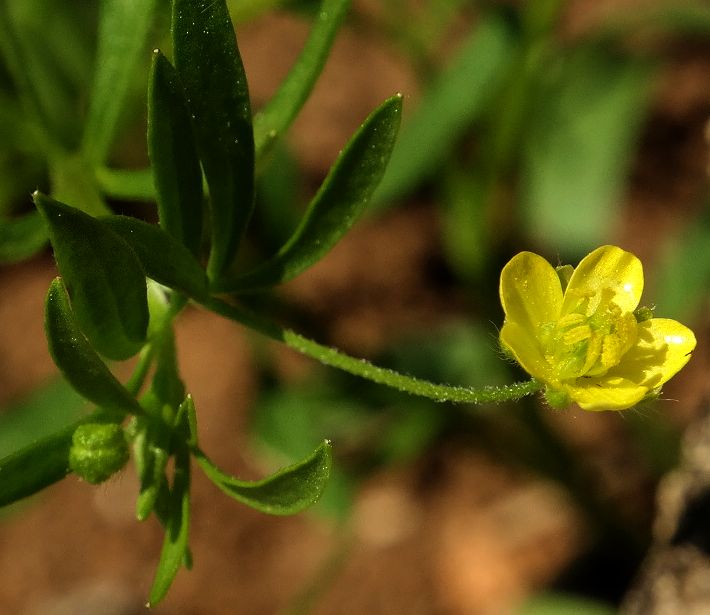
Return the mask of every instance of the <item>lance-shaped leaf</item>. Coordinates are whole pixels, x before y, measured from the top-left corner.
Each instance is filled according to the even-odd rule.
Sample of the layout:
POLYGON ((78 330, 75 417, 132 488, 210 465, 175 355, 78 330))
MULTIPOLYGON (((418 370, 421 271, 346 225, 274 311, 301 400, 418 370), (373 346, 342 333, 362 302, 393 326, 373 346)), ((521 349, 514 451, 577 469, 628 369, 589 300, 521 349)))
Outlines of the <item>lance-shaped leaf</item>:
POLYGON ((339 27, 343 20, 350 5, 350 0, 322 0, 311 31, 303 49, 296 62, 269 103, 254 117, 254 130, 257 158, 261 158, 273 143, 291 124, 307 99, 318 77, 321 73, 339 27))
POLYGON ((84 421, 79 421, 56 433, 31 444, 10 455, 0 459, 0 506, 4 506, 35 493, 48 486, 62 479, 70 472, 68 460, 73 431, 84 421))
POLYGON ((196 460, 207 476, 226 494, 238 501, 264 513, 276 515, 288 515, 297 513, 314 504, 320 497, 327 483, 332 463, 331 443, 325 440, 309 457, 294 465, 287 467, 260 481, 243 481, 225 474, 208 459, 205 454, 198 450, 193 452, 196 460))
POLYGON ((145 43, 145 39, 152 20, 156 0, 103 0, 100 4, 100 16, 95 74, 87 119, 84 132, 82 150, 90 161, 100 163, 104 161, 113 140, 126 96, 128 94, 136 66, 145 43))
POLYGON ((192 117, 200 157, 210 192, 212 244, 208 271, 212 279, 225 270, 233 260, 253 207, 254 195, 254 143, 248 87, 231 20, 224 0, 174 0, 172 29, 175 64, 185 91, 188 108, 192 117))
POLYGON ((45 327, 50 353, 55 363, 72 387, 87 399, 108 410, 113 410, 121 414, 129 412, 141 413, 142 409, 136 400, 113 375, 90 344, 77 325, 67 294, 60 278, 55 278, 49 288, 45 308, 45 327))
POLYGON ((341 238, 360 217, 383 175, 394 145, 400 122, 402 102, 401 96, 397 95, 387 100, 371 114, 351 139, 336 161, 294 233, 276 255, 253 270, 242 275, 215 285, 220 290, 239 292, 255 290, 284 282, 294 278, 323 257, 341 238))
POLYGON ((171 492, 164 540, 159 562, 149 596, 149 606, 155 606, 164 598, 182 564, 190 560, 188 544, 190 512, 190 458, 186 450, 176 454, 173 486, 171 492))
POLYGON ((114 215, 100 218, 101 222, 128 243, 137 256, 147 276, 163 285, 180 291, 191 297, 199 298, 207 295, 207 278, 203 269, 186 247, 158 226, 131 217, 114 215))
POLYGON ((145 274, 135 253, 125 241, 97 219, 37 192, 34 195, 35 204, 48 222, 50 236, 58 266, 72 300, 73 309, 81 328, 98 352, 111 359, 122 360, 136 353, 144 343, 148 322, 145 274))
POLYGON ((157 49, 154 54, 148 93, 148 150, 153 169, 153 176, 156 190, 160 225, 170 234, 184 243, 192 253, 197 254, 200 246, 203 211, 202 175, 190 123, 191 119, 186 104, 183 90, 174 67, 157 49))

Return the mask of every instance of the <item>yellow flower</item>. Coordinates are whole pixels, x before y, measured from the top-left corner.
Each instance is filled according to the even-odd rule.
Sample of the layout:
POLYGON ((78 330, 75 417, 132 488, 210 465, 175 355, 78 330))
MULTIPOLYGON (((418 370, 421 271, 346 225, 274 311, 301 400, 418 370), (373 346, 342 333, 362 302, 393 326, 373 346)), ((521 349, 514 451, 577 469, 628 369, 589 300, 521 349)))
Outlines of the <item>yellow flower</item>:
POLYGON ((555 269, 543 258, 530 252, 519 253, 502 270, 500 282, 500 296, 506 319, 500 332, 501 344, 531 376, 545 384, 545 395, 551 406, 561 408, 574 401, 585 410, 622 410, 658 393, 661 387, 687 363, 696 344, 694 332, 675 320, 649 317, 650 311, 645 309, 635 312, 642 293, 644 280, 641 262, 632 254, 614 246, 602 246, 586 256, 575 270, 568 266, 555 269))

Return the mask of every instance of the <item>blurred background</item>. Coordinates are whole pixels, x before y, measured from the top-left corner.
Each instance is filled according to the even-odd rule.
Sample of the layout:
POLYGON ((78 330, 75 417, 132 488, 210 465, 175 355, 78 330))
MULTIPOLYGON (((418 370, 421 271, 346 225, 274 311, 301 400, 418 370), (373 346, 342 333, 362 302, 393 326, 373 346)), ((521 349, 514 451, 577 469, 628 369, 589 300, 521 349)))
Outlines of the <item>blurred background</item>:
MULTIPOLYGON (((689 366, 665 387, 661 400, 620 413, 557 412, 537 399, 491 407, 439 404, 403 395, 320 366, 212 314, 190 307, 177 322, 180 367, 198 408, 202 445, 218 464, 241 478, 255 478, 307 454, 326 436, 335 442, 336 466, 327 492, 316 508, 292 518, 267 517, 228 500, 195 472, 192 535, 194 570, 180 573, 159 614, 507 614, 615 613, 635 581, 652 544, 658 482, 679 465, 682 435, 706 414, 710 275, 709 145, 710 93, 710 9, 706 3, 668 0, 540 0, 536 2, 449 0, 355 0, 316 88, 290 133, 260 170, 258 202, 243 258, 262 259, 281 245, 349 136, 376 105, 394 92, 404 93, 405 115, 397 147, 369 215, 319 264, 264 303, 264 308, 315 339, 410 374, 450 384, 502 384, 526 377, 502 357, 496 341, 502 315, 497 293, 500 268, 519 250, 533 250, 553 262, 576 264, 590 249, 609 242, 638 254, 646 270, 645 304, 692 327, 700 343, 689 366)), ((44 295, 56 269, 28 197, 36 187, 89 211, 111 210, 154 220, 145 141, 145 95, 151 48, 169 49, 169 2, 160 0, 131 74, 104 164, 94 168, 78 155, 91 115, 91 90, 98 34, 98 2, 67 3, 56 0, 6 0, 0 10, 0 393, 0 456, 73 420, 87 408, 58 376, 46 349, 42 324, 44 295)), ((0 613, 129 615, 142 612, 163 536, 156 523, 134 521, 137 478, 130 468, 96 489, 71 476, 39 495, 0 511, 0 613)), ((271 97, 304 44, 318 4, 310 1, 230 0, 255 111, 271 97)))

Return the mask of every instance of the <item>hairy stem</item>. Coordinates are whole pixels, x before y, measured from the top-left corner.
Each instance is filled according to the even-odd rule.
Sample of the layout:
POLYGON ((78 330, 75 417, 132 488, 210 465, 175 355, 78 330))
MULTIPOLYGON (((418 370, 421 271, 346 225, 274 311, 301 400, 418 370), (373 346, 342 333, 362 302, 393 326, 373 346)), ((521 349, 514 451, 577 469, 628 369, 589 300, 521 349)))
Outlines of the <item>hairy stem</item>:
POLYGON ((410 394, 428 398, 441 402, 447 401, 451 402, 481 404, 515 401, 541 390, 543 385, 534 379, 527 381, 498 387, 490 386, 477 388, 447 385, 435 383, 374 365, 368 361, 350 356, 338 350, 311 340, 293 330, 282 328, 242 308, 213 297, 203 302, 205 307, 227 318, 238 322, 288 346, 327 365, 410 394))

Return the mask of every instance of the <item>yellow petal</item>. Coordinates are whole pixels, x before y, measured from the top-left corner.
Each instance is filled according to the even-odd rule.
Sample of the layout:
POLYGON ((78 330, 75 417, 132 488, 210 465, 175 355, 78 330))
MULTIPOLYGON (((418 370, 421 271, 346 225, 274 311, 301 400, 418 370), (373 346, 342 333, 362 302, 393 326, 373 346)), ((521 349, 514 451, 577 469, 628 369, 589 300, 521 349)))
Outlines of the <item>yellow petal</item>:
POLYGON ((562 314, 573 310, 582 297, 591 297, 586 314, 591 315, 598 307, 602 299, 609 299, 618 305, 623 311, 630 312, 636 308, 640 300, 644 282, 642 264, 636 256, 615 246, 601 246, 585 257, 574 271, 567 287, 562 308, 562 314), (605 292, 612 295, 604 296, 605 292))
POLYGON ((612 377, 607 374, 606 376, 589 378, 582 377, 577 379, 574 385, 568 385, 566 389, 571 399, 583 409, 592 411, 621 410, 629 408, 640 402, 649 391, 647 387, 641 386, 630 380, 619 377, 612 377))
POLYGON ((531 252, 521 252, 511 259, 502 270, 500 281, 500 298, 508 322, 515 322, 535 336, 542 325, 559 319, 562 302, 562 293, 560 280, 554 268, 543 258, 531 252))
POLYGON ((696 345, 696 338, 691 330, 675 320, 659 318, 654 318, 637 324, 638 338, 635 344, 622 358, 621 363, 609 371, 607 375, 623 377, 650 389, 660 387, 679 371, 688 361, 696 345))
POLYGON ((521 367, 533 377, 545 382, 549 382, 551 375, 551 370, 541 351, 538 341, 530 330, 513 321, 506 320, 500 332, 501 343, 511 352, 521 367))

